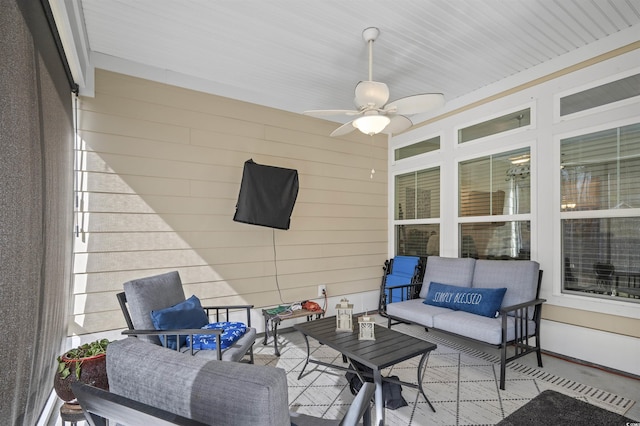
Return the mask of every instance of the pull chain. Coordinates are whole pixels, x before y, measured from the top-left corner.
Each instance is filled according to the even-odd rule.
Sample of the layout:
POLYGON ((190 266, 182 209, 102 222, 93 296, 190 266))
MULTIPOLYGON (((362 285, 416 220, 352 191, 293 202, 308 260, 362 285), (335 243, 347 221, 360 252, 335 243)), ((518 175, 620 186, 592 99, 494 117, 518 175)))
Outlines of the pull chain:
POLYGON ((375 172, 375 170, 373 166, 374 160, 374 138, 372 134, 371 137, 371 157, 372 167, 370 173, 370 179, 373 179, 375 172))

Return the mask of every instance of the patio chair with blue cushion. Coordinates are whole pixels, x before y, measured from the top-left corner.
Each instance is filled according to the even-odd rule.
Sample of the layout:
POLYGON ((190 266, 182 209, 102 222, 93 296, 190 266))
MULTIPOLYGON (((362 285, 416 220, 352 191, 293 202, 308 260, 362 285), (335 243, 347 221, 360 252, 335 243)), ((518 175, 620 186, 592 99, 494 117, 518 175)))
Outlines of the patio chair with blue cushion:
POLYGON ((118 293, 117 297, 128 327, 123 334, 137 337, 141 340, 194 355, 225 361, 242 361, 246 354, 249 358, 248 362, 253 363, 253 347, 256 337, 256 329, 251 327, 251 305, 219 306, 202 306, 199 299, 194 295, 186 299, 179 273, 175 271, 167 273, 133 280, 124 283, 124 292, 118 293), (240 321, 232 321, 230 315, 236 316, 240 321))
POLYGON ((412 299, 413 297, 412 292, 416 291, 415 287, 405 287, 409 284, 416 284, 421 282, 421 275, 423 268, 423 261, 420 257, 414 256, 397 256, 386 261, 383 267, 384 274, 382 278, 379 308, 379 313, 384 316, 386 313, 386 304, 412 299))

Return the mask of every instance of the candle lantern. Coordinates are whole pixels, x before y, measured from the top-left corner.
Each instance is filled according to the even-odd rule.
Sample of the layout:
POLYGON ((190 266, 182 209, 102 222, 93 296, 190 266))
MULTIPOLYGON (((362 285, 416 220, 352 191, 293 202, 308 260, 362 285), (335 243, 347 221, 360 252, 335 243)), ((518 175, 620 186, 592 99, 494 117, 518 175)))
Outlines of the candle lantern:
POLYGON ((340 303, 336 305, 336 331, 342 331, 353 332, 353 322, 352 318, 353 312, 353 306, 346 298, 342 298, 340 303))
POLYGON ((372 317, 371 317, 366 314, 358 318, 359 330, 359 340, 375 340, 375 322, 372 317))

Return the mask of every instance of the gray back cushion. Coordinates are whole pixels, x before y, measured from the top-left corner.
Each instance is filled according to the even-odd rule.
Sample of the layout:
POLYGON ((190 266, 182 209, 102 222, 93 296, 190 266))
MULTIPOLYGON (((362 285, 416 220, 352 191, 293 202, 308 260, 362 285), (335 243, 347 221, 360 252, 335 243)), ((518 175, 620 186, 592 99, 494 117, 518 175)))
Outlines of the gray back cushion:
POLYGON ((425 298, 428 292, 429 288, 431 282, 466 287, 470 287, 474 276, 474 268, 476 260, 472 258, 451 258, 435 256, 429 256, 427 259, 423 283, 420 293, 420 298, 425 298))
MULTIPOLYGON (((185 296, 180 277, 177 271, 167 273, 133 280, 127 282, 123 285, 126 296, 130 314, 135 329, 142 330, 153 330, 154 326, 150 314, 152 310, 158 310, 172 306, 185 300, 185 296)), ((158 336, 139 336, 142 340, 159 345, 161 344, 158 336)))
POLYGON ((536 298, 539 268, 539 263, 534 261, 520 260, 477 260, 473 280, 473 287, 486 288, 507 288, 502 304, 503 307, 514 305, 521 303, 528 302, 536 298))
POLYGON ((110 343, 107 349, 107 370, 110 392, 208 424, 217 425, 290 425, 286 372, 282 369, 271 367, 203 359, 163 348, 143 342, 136 338, 131 337, 110 343))

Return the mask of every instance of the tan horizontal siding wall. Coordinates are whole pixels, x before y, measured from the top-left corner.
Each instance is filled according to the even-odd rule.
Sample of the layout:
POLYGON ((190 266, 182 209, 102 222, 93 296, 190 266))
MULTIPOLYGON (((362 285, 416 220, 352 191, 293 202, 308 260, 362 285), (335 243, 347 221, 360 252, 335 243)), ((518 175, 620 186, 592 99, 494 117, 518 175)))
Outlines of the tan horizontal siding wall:
POLYGON ((382 135, 373 139, 357 133, 338 140, 327 136, 337 125, 303 116, 100 70, 96 72, 96 98, 80 98, 79 131, 83 144, 79 183, 81 206, 77 219, 81 232, 75 244, 75 290, 70 335, 125 328, 115 295, 126 280, 174 270, 180 271, 187 297, 194 293, 207 304, 248 303, 260 307, 316 298, 318 284, 325 284, 331 296, 377 289, 387 252, 387 141, 382 135), (283 231, 233 222, 244 162, 252 157, 256 163, 298 169, 300 188, 289 230, 283 231), (368 174, 372 166, 377 170, 373 180, 368 174))
POLYGON ((542 319, 586 328, 618 334, 626 335, 631 337, 640 338, 640 320, 626 317, 605 314, 564 307, 547 303, 543 304, 542 319))

